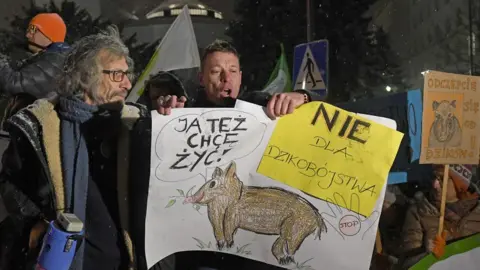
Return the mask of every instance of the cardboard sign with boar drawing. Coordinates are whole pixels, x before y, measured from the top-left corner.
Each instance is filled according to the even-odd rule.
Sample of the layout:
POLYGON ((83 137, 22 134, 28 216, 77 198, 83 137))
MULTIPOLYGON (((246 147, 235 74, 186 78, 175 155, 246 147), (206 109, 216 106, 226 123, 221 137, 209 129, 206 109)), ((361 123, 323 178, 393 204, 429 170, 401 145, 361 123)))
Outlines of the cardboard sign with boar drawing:
POLYGON ((148 267, 176 252, 200 250, 207 252, 223 252, 290 269, 368 269, 375 240, 377 224, 383 201, 387 176, 403 135, 395 130, 394 120, 353 114, 324 103, 310 103, 299 108, 292 114, 275 121, 269 120, 261 107, 238 100, 236 108, 202 109, 174 109, 169 117, 153 113, 151 167, 146 223, 146 256, 148 267), (348 254, 349 260, 338 260, 340 254, 348 254))
POLYGON ((425 73, 424 94, 424 99, 422 145, 420 163, 433 164, 478 164, 479 150, 479 143, 478 138, 480 131, 480 124, 478 121, 480 118, 479 106, 480 98, 480 77, 446 73, 434 71, 428 71, 425 73))

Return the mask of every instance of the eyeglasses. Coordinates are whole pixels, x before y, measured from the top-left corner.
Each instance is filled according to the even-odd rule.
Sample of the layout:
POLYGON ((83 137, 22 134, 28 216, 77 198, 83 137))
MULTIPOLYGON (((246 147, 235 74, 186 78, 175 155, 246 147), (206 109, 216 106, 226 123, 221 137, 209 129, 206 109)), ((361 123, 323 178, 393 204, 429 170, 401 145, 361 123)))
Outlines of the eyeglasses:
POLYGON ((122 82, 124 79, 126 75, 128 79, 131 80, 133 75, 131 71, 113 70, 103 70, 101 71, 105 74, 108 74, 110 79, 111 80, 115 82, 122 82))
POLYGON ((34 25, 30 24, 27 29, 27 32, 31 34, 35 34, 37 30, 37 29, 36 25, 34 25))

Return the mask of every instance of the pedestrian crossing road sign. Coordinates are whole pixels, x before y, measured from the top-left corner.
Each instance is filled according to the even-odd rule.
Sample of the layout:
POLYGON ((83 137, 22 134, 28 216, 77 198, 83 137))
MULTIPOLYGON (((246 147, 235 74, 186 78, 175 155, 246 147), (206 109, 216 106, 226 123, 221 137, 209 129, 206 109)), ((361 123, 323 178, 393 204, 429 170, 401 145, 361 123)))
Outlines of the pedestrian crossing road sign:
POLYGON ((294 54, 293 77, 292 82, 294 82, 293 89, 305 89, 313 91, 322 96, 327 97, 328 81, 328 40, 321 40, 312 42, 298 45, 294 48, 294 54))

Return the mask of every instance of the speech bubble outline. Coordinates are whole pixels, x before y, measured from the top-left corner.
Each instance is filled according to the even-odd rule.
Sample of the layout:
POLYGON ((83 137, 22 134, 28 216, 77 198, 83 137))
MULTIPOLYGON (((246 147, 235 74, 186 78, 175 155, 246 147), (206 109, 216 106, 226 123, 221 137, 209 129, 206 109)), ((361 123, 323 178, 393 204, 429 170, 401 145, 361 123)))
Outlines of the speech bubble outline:
POLYGON ((158 180, 165 182, 176 182, 185 181, 200 175, 206 180, 208 178, 206 174, 209 168, 221 167, 227 164, 233 160, 240 159, 249 155, 256 150, 263 140, 267 126, 267 124, 262 122, 254 115, 248 112, 231 109, 222 110, 216 109, 202 112, 198 114, 190 113, 179 116, 167 122, 161 129, 155 141, 155 154, 160 162, 156 167, 155 171, 155 175, 158 180), (197 148, 212 154, 215 150, 219 154, 222 150, 223 153, 208 164, 194 164, 194 162, 199 161, 205 162, 207 157, 194 156, 194 147, 188 151, 187 139, 194 134, 211 137, 224 134, 229 132, 220 132, 220 120, 224 118, 231 118, 227 126, 229 131, 235 130, 234 126, 239 127, 239 120, 245 119, 241 128, 247 128, 247 130, 237 130, 238 132, 233 139, 238 140, 235 142, 229 142, 218 145, 210 144, 204 147, 197 148), (178 160, 179 153, 186 156, 189 151, 189 157, 181 156, 183 166, 188 166, 182 170, 183 177, 174 177, 180 172, 176 169, 171 169, 172 164, 167 164, 165 160, 178 160), (166 138, 167 135, 174 134, 175 132, 182 133, 177 136, 166 138), (248 141, 248 148, 243 149, 242 146, 248 141), (197 133, 191 132, 191 128, 197 131, 202 131, 197 133), (176 128, 182 124, 183 130, 176 128), (259 140, 252 143, 252 139, 257 139, 259 140), (216 129, 212 133, 212 126, 216 129), (197 125, 192 125, 195 120, 197 125), (195 168, 190 170, 193 164, 195 168))

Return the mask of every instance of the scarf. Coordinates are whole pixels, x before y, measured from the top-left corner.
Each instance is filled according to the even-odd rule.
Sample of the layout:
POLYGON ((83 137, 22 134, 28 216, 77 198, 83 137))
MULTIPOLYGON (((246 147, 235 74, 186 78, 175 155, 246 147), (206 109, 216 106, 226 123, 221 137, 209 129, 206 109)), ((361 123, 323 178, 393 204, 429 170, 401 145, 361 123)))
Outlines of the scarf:
MULTIPOLYGON (((65 201, 66 207, 65 212, 73 213, 85 224, 86 203, 87 197, 89 174, 89 156, 85 138, 81 128, 83 123, 91 119, 98 110, 98 107, 86 104, 79 97, 60 97, 58 112, 60 119, 61 157, 65 191, 65 201)), ((74 260, 70 269, 82 270, 83 264, 84 242, 83 240, 77 250, 74 260)))

